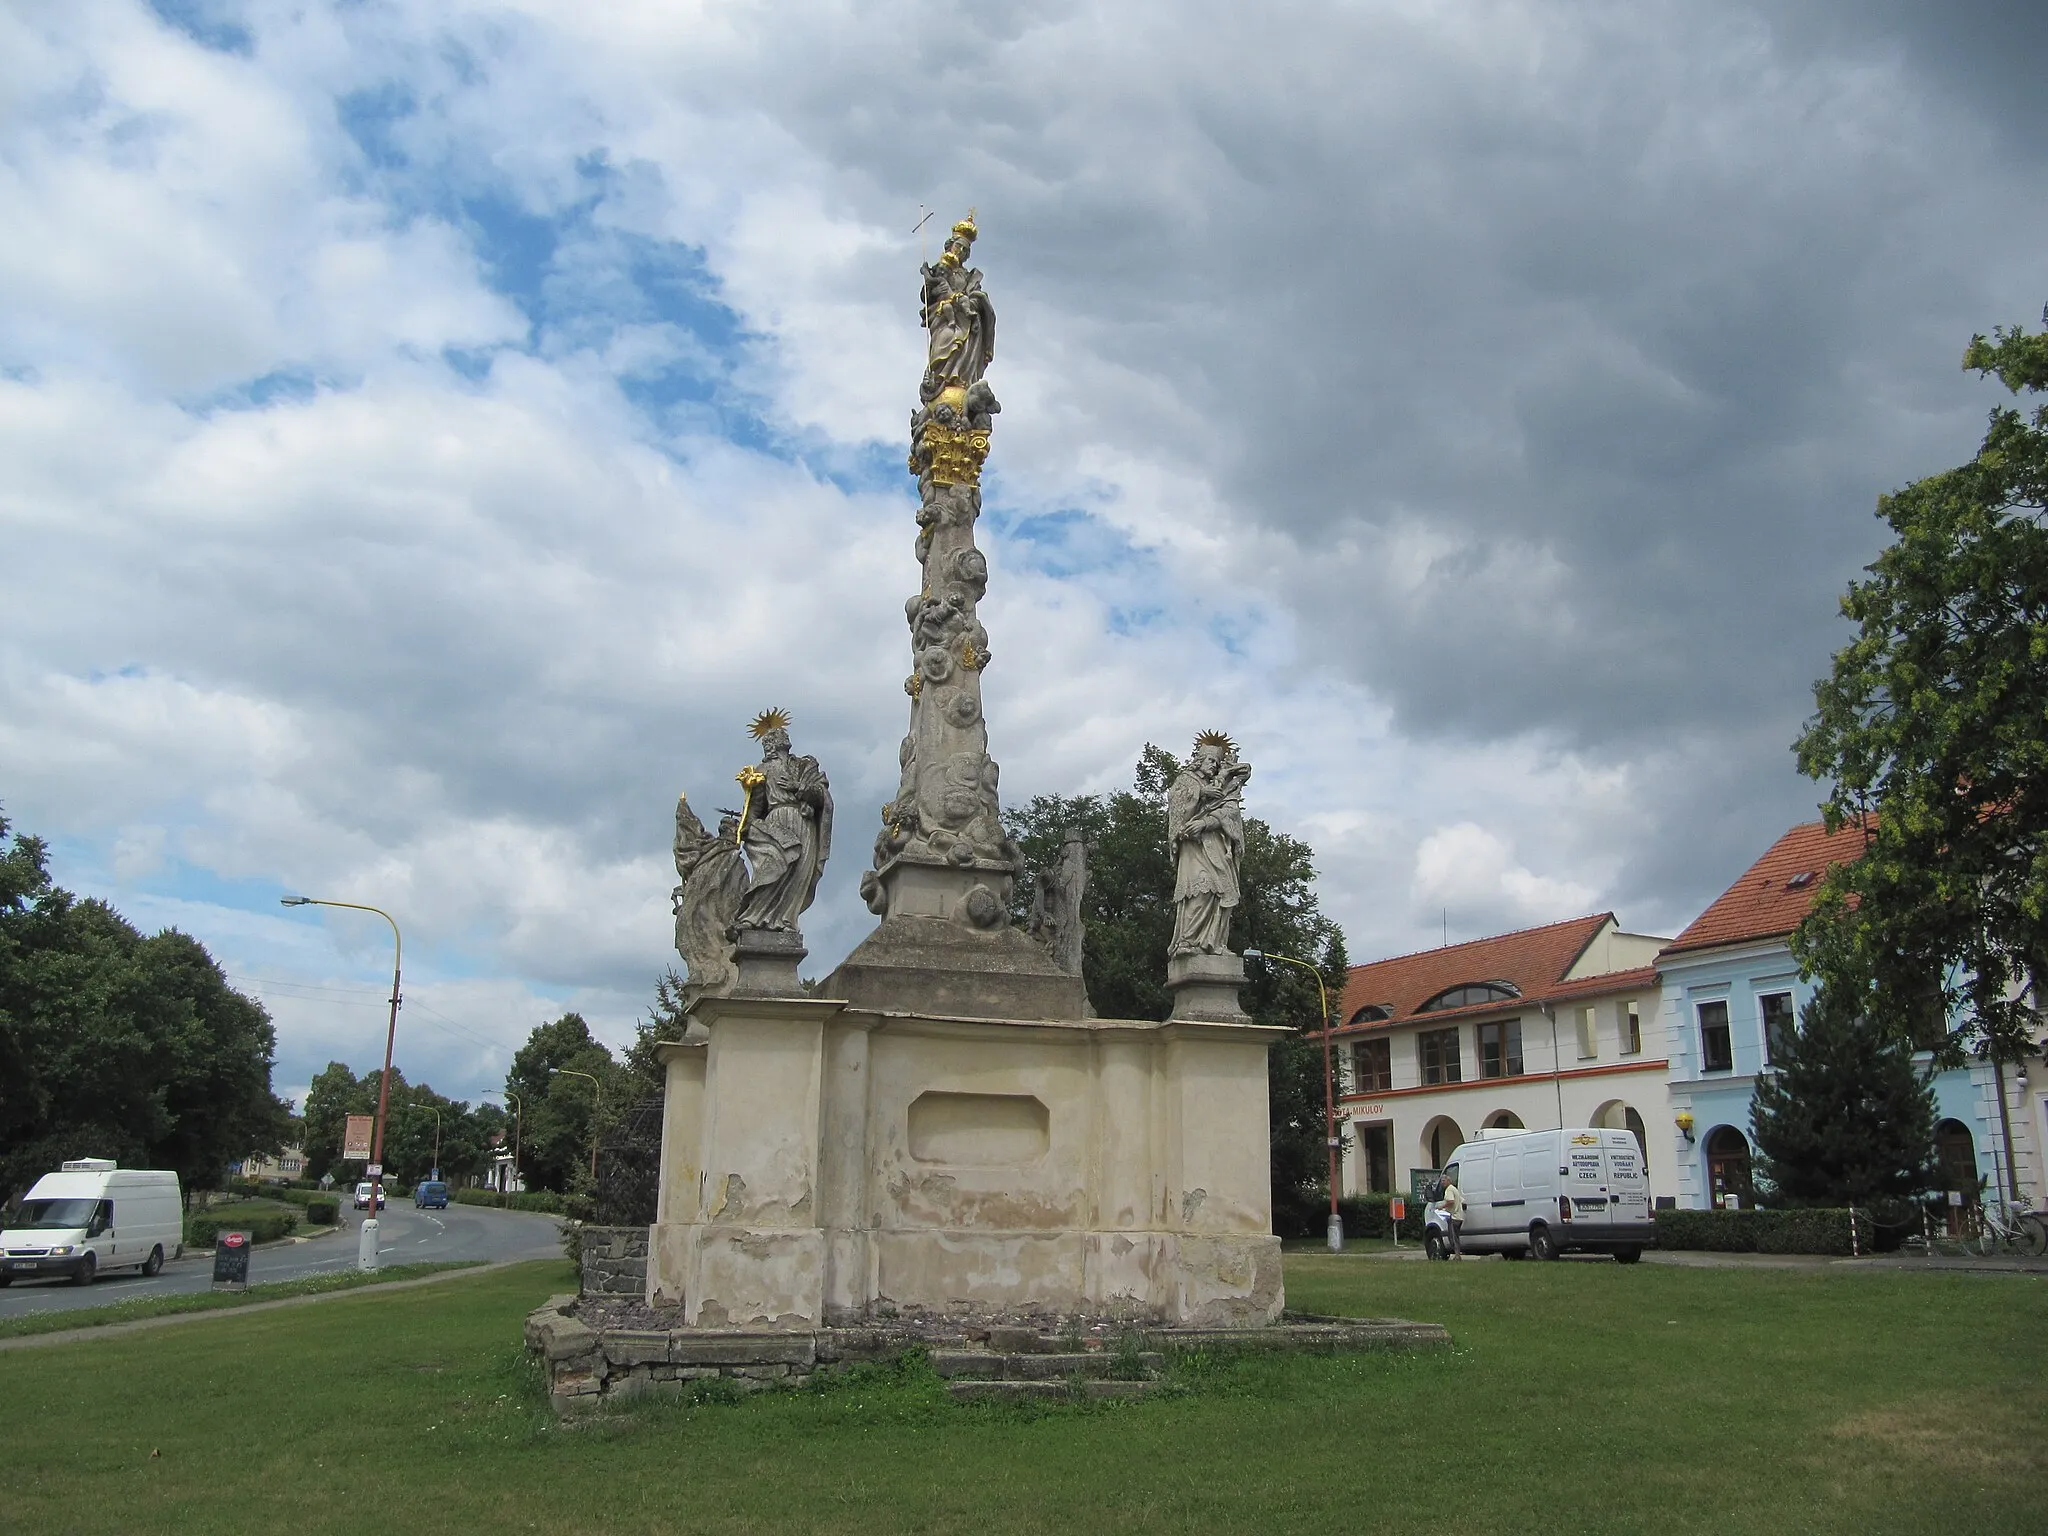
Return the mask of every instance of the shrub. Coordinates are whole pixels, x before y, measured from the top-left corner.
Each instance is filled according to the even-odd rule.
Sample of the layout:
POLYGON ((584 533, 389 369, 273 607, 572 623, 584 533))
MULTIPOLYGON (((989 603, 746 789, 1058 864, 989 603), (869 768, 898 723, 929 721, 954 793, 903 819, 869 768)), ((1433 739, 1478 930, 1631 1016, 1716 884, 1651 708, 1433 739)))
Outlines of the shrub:
POLYGON ((559 1215, 564 1213, 566 1207, 564 1197, 549 1191, 533 1191, 503 1195, 489 1190, 464 1188, 451 1191, 451 1197, 456 1203, 517 1209, 559 1215))
POLYGON ((304 1208, 307 1222, 313 1225, 333 1225, 337 1221, 339 1213, 339 1200, 330 1197, 306 1201, 304 1208))
POLYGON ((260 1211, 237 1217, 228 1213, 194 1215, 187 1220, 185 1242, 188 1247, 211 1248, 220 1234, 229 1231, 247 1232, 252 1243, 275 1241, 291 1235, 300 1224, 297 1215, 290 1212, 260 1211))
MULTIPOLYGON (((1847 1255, 1851 1254, 1850 1213, 1846 1208, 1795 1208, 1791 1209, 1701 1210, 1662 1210, 1655 1213, 1658 1246, 1669 1250, 1794 1254, 1847 1255)), ((1869 1210, 1859 1209, 1856 1214, 1858 1245, 1867 1251, 1877 1248, 1879 1235, 1869 1210)))
MULTIPOLYGON (((1339 1210, 1347 1237, 1366 1238, 1386 1238, 1393 1235, 1393 1224, 1389 1218, 1391 1196, 1385 1194, 1366 1194, 1340 1199, 1339 1210)), ((1422 1241, 1424 1209, 1419 1202, 1404 1196, 1407 1211, 1399 1225, 1400 1238, 1422 1241)))

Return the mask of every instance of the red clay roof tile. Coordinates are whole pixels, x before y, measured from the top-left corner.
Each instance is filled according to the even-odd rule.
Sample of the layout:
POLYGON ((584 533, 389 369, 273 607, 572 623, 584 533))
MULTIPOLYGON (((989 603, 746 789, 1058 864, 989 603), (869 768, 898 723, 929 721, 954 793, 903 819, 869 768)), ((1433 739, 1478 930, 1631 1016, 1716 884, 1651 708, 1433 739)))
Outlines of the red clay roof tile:
MULTIPOLYGON (((1336 1016, 1341 1029, 1362 1006, 1383 1005, 1392 1008, 1391 1023, 1409 1020, 1420 1005, 1458 984, 1506 980, 1529 1001, 1559 990, 1565 973, 1613 914, 1603 913, 1351 967, 1336 1016)), ((1503 1007, 1500 1002, 1430 1013, 1429 1017, 1450 1019, 1503 1007)))
POLYGON ((1809 911, 1821 878, 1830 865, 1852 861, 1862 856, 1865 835, 1862 826, 1850 822, 1831 835, 1821 821, 1795 826, 1778 839, 1733 885, 1702 912, 1662 953, 1669 954, 1789 935, 1809 911))

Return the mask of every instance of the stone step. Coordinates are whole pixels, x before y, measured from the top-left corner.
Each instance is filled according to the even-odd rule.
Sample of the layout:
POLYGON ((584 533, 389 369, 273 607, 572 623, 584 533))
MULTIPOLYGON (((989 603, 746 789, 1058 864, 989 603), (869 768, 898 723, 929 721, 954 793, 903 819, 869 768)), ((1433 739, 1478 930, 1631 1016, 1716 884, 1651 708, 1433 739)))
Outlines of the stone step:
MULTIPOLYGON (((1040 1380, 955 1380, 948 1383, 947 1392, 955 1401, 1056 1401, 1071 1399, 1074 1385, 1064 1381, 1040 1380)), ((1148 1381, 1090 1380, 1078 1384, 1081 1395, 1090 1398, 1134 1398, 1144 1396, 1155 1384, 1148 1381)))
MULTIPOLYGON (((1000 1354, 984 1351, 934 1351, 929 1357, 936 1374, 952 1380, 1059 1382, 1071 1377, 1106 1378, 1119 1368, 1128 1368, 1129 1359, 1103 1350, 1080 1353, 1000 1354)), ((1164 1357, 1158 1352, 1144 1352, 1137 1357, 1137 1365, 1149 1376, 1159 1371, 1164 1357)))

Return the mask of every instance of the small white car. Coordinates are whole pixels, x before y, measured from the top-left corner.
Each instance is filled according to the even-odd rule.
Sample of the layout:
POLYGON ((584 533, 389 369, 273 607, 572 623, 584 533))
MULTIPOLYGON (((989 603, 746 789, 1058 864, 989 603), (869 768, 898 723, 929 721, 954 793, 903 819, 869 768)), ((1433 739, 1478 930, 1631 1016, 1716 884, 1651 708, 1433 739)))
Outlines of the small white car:
POLYGON ((354 1192, 354 1207, 359 1210, 370 1208, 376 1195, 376 1187, 370 1180, 357 1183, 354 1192))

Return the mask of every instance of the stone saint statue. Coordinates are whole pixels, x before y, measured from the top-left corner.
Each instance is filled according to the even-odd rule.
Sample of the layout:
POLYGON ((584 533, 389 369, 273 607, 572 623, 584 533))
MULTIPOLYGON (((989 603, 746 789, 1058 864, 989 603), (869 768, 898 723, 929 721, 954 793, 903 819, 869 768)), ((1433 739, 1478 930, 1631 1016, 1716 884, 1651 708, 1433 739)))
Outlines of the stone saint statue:
POLYGON ((922 317, 928 332, 928 360, 924 397, 928 402, 947 386, 971 386, 980 382, 994 354, 995 318, 992 302, 982 288, 982 272, 966 265, 977 231, 971 216, 953 226, 939 261, 923 266, 922 317))
POLYGON ((749 729, 762 746, 763 761, 737 775, 746 795, 738 834, 750 868, 748 883, 731 926, 735 934, 748 929, 796 933, 800 914, 811 905, 830 846, 833 806, 828 783, 815 757, 791 755, 787 715, 777 708, 759 714, 749 729))
POLYGON ((1045 945, 1065 973, 1082 975, 1084 939, 1083 901, 1086 887, 1088 846, 1080 828, 1065 828, 1062 851, 1058 862, 1036 873, 1030 927, 1031 935, 1045 945))
POLYGON ((1229 954, 1230 926, 1240 898, 1238 871, 1244 845, 1241 791, 1252 770, 1238 760, 1233 742, 1222 732, 1204 731, 1196 740, 1191 760, 1170 786, 1167 803, 1169 840, 1176 859, 1175 922, 1169 957, 1229 954))
POLYGON ((748 876, 738 839, 738 813, 724 811, 715 834, 707 830, 683 796, 678 797, 673 860, 681 882, 671 893, 675 920, 675 946, 687 967, 686 1004, 701 995, 730 991, 735 975, 729 932, 748 884, 748 876))

